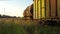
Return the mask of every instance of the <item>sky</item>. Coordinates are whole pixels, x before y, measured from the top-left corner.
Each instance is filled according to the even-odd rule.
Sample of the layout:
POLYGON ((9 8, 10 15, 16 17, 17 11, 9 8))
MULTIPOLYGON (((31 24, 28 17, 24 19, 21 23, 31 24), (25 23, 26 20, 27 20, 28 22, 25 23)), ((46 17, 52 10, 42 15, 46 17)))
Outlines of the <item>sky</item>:
POLYGON ((11 16, 22 17, 23 15, 24 10, 28 7, 27 6, 31 5, 33 2, 33 0, 0 0, 0 14, 3 15, 7 15, 11 16))

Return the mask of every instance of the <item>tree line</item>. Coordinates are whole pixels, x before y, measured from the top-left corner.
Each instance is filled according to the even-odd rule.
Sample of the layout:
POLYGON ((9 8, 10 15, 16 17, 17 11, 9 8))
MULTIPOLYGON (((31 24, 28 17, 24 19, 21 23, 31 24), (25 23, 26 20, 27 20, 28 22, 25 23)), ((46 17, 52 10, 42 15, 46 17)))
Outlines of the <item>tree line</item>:
POLYGON ((11 17, 13 16, 4 15, 0 15, 0 18, 16 18, 16 16, 15 16, 11 17))

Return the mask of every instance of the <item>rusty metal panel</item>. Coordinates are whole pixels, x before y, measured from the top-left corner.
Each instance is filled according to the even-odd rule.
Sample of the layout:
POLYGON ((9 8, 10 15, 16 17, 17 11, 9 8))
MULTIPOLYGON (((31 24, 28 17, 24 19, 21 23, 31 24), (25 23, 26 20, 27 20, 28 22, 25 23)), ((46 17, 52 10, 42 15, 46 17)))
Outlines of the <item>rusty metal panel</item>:
POLYGON ((56 3, 57 0, 46 0, 46 18, 54 18, 58 16, 57 13, 58 15, 57 10, 57 3, 56 5, 57 1, 56 3))
POLYGON ((52 18, 56 17, 56 0, 50 0, 51 6, 51 16, 52 18))

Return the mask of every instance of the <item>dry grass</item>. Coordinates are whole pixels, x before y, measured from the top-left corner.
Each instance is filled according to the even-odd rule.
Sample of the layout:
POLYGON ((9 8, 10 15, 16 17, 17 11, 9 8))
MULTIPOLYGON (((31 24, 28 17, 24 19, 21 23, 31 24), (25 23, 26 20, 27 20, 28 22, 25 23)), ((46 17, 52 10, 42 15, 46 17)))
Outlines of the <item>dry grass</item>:
POLYGON ((40 26, 36 21, 32 22, 34 21, 25 20, 18 18, 0 18, 0 34, 60 34, 60 27, 56 26, 46 26, 44 27, 45 26, 40 26))

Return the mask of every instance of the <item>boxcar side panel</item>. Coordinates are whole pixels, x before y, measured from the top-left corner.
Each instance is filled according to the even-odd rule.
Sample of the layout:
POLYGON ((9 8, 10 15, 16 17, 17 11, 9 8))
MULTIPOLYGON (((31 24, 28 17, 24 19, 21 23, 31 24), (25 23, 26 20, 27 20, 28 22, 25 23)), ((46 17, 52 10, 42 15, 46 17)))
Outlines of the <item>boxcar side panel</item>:
POLYGON ((56 17, 56 0, 50 0, 51 6, 51 17, 54 18, 56 17))
POLYGON ((59 19, 60 17, 60 0, 57 0, 57 12, 59 19))
POLYGON ((34 4, 33 11, 34 9, 33 14, 33 18, 35 19, 48 18, 56 18, 58 16, 59 19, 60 17, 60 0, 34 0, 34 4), (57 1, 58 2, 56 2, 56 1, 57 1), (56 4, 57 3, 57 6, 56 4))
POLYGON ((40 10, 41 10, 40 5, 40 0, 38 2, 38 19, 42 18, 41 17, 41 13, 40 10))
POLYGON ((33 19, 37 18, 35 16, 37 15, 35 14, 36 12, 35 6, 36 2, 35 4, 36 0, 34 0, 33 9, 33 19))
POLYGON ((46 7, 45 5, 46 13, 46 18, 47 18, 51 17, 48 15, 50 14, 49 9, 50 9, 49 6, 49 0, 46 0, 46 7))
POLYGON ((45 18, 45 0, 42 0, 42 18, 45 18))

